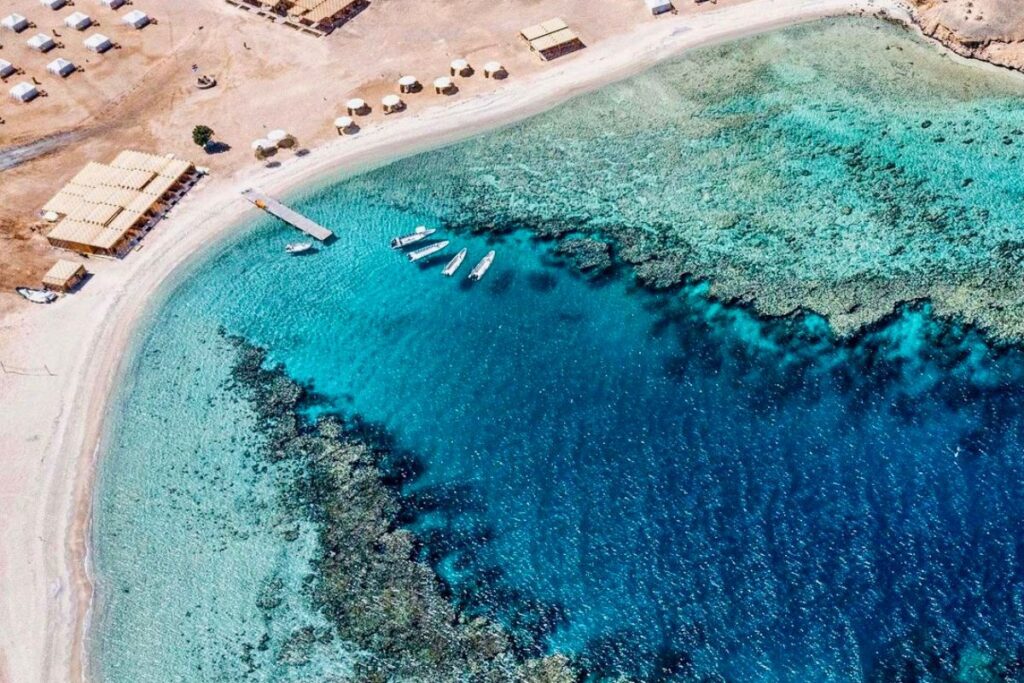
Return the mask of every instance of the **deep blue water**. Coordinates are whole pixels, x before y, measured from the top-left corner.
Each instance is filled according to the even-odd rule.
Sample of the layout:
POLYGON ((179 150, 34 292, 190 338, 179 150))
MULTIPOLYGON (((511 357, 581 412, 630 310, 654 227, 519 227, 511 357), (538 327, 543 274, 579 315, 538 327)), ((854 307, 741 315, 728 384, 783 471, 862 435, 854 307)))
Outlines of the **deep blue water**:
MULTIPOLYGON (((623 672, 648 680, 803 681, 979 681, 1020 679, 1024 665, 1024 452, 1024 356, 1018 349, 993 347, 981 334, 935 318, 926 304, 908 306, 849 341, 836 341, 822 319, 809 314, 766 322, 743 308, 715 302, 699 282, 657 295, 638 289, 627 267, 597 281, 578 275, 511 221, 506 235, 491 238, 443 230, 460 219, 460 186, 438 170, 432 193, 423 193, 423 169, 461 163, 467 151, 456 146, 295 198, 303 211, 337 231, 340 239, 309 257, 287 258, 281 250, 294 234, 263 220, 190 270, 159 305, 141 337, 102 469, 95 533, 103 610, 97 646, 103 680, 143 682, 173 680, 342 681, 354 654, 337 641, 300 658, 282 656, 290 634, 303 625, 325 626, 304 592, 317 537, 306 521, 291 519, 275 506, 275 491, 291 472, 254 466, 251 413, 223 387, 231 357, 217 330, 243 335, 324 397, 324 407, 379 424, 422 469, 400 489, 408 505, 402 520, 423 539, 423 554, 469 612, 490 614, 510 628, 528 649, 570 653, 599 678, 623 672), (414 267, 386 247, 387 240, 424 222, 471 253, 458 279, 441 278, 439 262, 414 267), (465 282, 467 268, 492 247, 499 257, 482 283, 465 282), (269 612, 255 605, 275 579, 284 599, 269 612)), ((574 107, 593 113, 594 99, 555 112, 570 131, 574 107)), ((547 162, 517 169, 553 184, 547 162)), ((529 208, 532 194, 521 191, 515 201, 529 208)), ((1006 191, 996 187, 992 201, 1002 206, 1006 191)))

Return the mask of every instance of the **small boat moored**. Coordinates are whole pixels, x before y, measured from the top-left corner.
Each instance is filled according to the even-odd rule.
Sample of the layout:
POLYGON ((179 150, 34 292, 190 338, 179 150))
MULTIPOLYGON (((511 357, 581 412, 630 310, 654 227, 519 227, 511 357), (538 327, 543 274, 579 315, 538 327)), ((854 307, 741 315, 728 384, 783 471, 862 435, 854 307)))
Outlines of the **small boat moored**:
POLYGON ((418 226, 413 233, 398 237, 393 238, 390 244, 393 249, 400 249, 411 244, 418 242, 435 233, 437 229, 428 229, 424 226, 418 226))
POLYGON ((491 250, 485 256, 473 269, 468 276, 470 280, 479 281, 485 274, 492 264, 495 256, 495 251, 491 250))
POLYGON ((286 253, 295 255, 307 252, 313 248, 313 244, 310 242, 305 242, 301 243, 288 243, 285 248, 286 253))
POLYGON ((415 262, 438 252, 446 248, 450 242, 445 240, 421 248, 411 252, 407 255, 410 262, 415 262))
POLYGON ((444 276, 450 277, 457 271, 462 264, 467 254, 467 249, 463 248, 452 258, 442 271, 444 276))
POLYGON ((35 289, 24 287, 17 287, 16 292, 32 303, 45 304, 51 303, 57 299, 58 295, 52 291, 46 290, 35 289))

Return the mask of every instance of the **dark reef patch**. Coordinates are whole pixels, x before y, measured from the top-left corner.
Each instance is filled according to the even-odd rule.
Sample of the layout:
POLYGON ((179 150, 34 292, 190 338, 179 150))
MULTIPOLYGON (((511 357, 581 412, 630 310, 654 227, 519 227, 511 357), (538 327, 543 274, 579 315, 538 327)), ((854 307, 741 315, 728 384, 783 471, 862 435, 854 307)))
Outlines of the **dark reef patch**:
MULTIPOLYGON (((358 652, 353 679, 361 681, 419 680, 424 681, 515 681, 545 683, 572 683, 582 675, 563 655, 536 656, 526 652, 532 639, 512 635, 545 632, 558 622, 557 610, 536 604, 523 612, 525 621, 506 629, 489 617, 471 614, 458 606, 468 600, 450 595, 427 562, 429 555, 413 534, 396 526, 397 521, 419 510, 445 508, 452 495, 461 507, 469 496, 466 491, 432 490, 402 501, 392 488, 415 477, 419 468, 414 457, 390 447, 387 435, 372 426, 334 414, 322 414, 310 423, 302 415, 315 398, 306 388, 289 378, 281 367, 266 368, 267 354, 239 337, 227 337, 238 350, 230 388, 246 398, 257 414, 257 428, 265 440, 265 456, 272 461, 293 461, 299 476, 281 498, 290 509, 319 525, 319 549, 309 587, 310 597, 329 619, 335 632, 309 627, 294 630, 279 654, 280 664, 302 665, 311 647, 336 637, 351 643, 358 652)), ((256 599, 265 612, 279 604, 281 586, 272 580, 256 599)), ((436 547, 478 543, 449 537, 427 544, 436 547)), ((484 590, 500 590, 500 576, 480 577, 494 582, 484 590)))

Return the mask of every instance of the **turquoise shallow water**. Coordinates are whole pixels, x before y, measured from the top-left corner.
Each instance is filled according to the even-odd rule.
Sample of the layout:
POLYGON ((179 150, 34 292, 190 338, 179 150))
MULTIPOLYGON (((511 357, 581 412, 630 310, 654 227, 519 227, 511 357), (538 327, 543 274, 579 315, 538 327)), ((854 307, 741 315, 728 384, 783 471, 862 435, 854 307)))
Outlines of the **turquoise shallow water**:
POLYGON ((279 503, 295 464, 266 462, 249 406, 225 386, 233 353, 221 328, 261 346, 322 396, 322 407, 380 425, 422 468, 400 487, 406 504, 401 520, 423 540, 422 553, 469 612, 489 614, 513 631, 527 649, 570 653, 597 677, 625 672, 647 679, 752 681, 1013 680, 1024 657, 1024 571, 1019 492, 1024 481, 1021 353, 936 319, 926 304, 907 308, 851 341, 836 342, 823 319, 810 315, 772 322, 711 300, 703 283, 655 295, 635 287, 628 265, 596 279, 578 276, 524 228, 583 227, 614 239, 617 257, 662 247, 771 292, 818 292, 822 301, 852 282, 889 287, 903 273, 970 272, 990 247, 1018 229, 1009 207, 1020 190, 1002 139, 979 136, 980 160, 959 151, 927 162, 922 150, 936 125, 990 132, 1020 115, 1012 86, 943 62, 889 27, 853 21, 829 23, 708 50, 509 130, 396 164, 297 198, 304 212, 337 230, 339 241, 308 257, 286 258, 280 253, 291 232, 262 221, 195 267, 156 309, 142 336, 114 417, 97 495, 95 538, 101 615, 93 637, 97 671, 104 681, 345 681, 356 653, 311 602, 309 586, 317 538, 311 517, 279 503), (498 228, 499 236, 446 230, 454 248, 469 247, 469 265, 493 247, 499 258, 482 283, 442 279, 438 263, 414 267, 386 247, 387 239, 420 224, 498 228), (892 62, 884 46, 921 62, 933 93, 889 75, 886 83, 849 79, 867 64, 892 62), (880 105, 899 144, 872 142, 852 93, 885 93, 880 105), (863 152, 828 151, 808 111, 834 123, 833 140, 857 134, 863 152), (883 161, 896 148, 907 161, 905 178, 892 181, 883 161), (607 102, 648 102, 627 114, 608 116, 607 102), (791 244, 780 226, 816 226, 830 216, 791 244), (731 80, 697 79, 710 69, 734 74, 731 80), (970 223, 978 239, 949 238, 970 223), (978 181, 957 191, 966 166, 978 181), (743 231, 721 216, 747 214, 743 231), (974 218, 942 223, 954 209, 974 218), (750 89, 757 73, 770 88, 750 89), (820 51, 844 48, 843 61, 820 51))

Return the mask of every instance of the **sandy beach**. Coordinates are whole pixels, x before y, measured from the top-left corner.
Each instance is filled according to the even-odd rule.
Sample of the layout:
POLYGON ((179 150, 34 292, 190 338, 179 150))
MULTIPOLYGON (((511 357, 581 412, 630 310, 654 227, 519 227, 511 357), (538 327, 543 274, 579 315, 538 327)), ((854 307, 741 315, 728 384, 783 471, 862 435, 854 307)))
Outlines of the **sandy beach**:
POLYGON ((240 197, 240 190, 253 185, 277 196, 312 182, 359 170, 526 118, 578 94, 625 77, 690 48, 824 16, 885 10, 891 16, 905 18, 904 9, 888 0, 755 0, 638 23, 634 28, 589 44, 585 50, 508 80, 493 89, 470 92, 384 120, 377 118, 358 135, 312 145, 307 157, 286 156, 279 168, 269 169, 251 163, 240 171, 215 168, 134 251, 121 261, 89 261, 94 276, 80 292, 47 307, 17 306, 0 319, 0 396, 6 409, 1 423, 0 494, 5 509, 0 528, 0 682, 83 680, 86 676, 89 613, 92 591, 88 568, 89 528, 92 487, 109 401, 138 328, 156 294, 189 259, 204 252, 256 214, 240 197))

